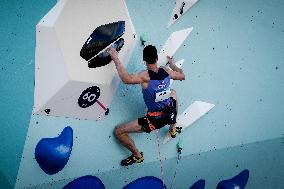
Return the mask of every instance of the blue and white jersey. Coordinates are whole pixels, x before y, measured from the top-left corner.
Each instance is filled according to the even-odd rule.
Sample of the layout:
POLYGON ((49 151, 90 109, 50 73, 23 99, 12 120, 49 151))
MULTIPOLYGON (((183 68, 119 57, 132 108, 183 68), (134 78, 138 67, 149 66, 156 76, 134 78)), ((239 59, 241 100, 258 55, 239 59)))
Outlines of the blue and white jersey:
POLYGON ((153 112, 160 111, 164 108, 169 105, 171 101, 170 98, 170 92, 171 94, 170 87, 170 79, 171 79, 169 75, 163 68, 159 68, 158 72, 157 73, 153 71, 149 70, 148 69, 148 73, 150 78, 150 80, 147 88, 143 89, 142 87, 142 90, 144 101, 148 109, 148 111, 153 112))

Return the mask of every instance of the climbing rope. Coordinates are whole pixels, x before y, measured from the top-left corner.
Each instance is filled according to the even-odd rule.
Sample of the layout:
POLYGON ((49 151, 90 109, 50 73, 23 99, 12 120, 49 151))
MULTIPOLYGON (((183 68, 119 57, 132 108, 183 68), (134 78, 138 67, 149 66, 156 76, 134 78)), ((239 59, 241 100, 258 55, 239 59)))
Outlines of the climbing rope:
POLYGON ((181 155, 183 146, 182 141, 180 138, 178 144, 177 142, 178 155, 177 159, 177 163, 174 174, 172 180, 171 184, 170 189, 172 189, 174 183, 174 179, 175 180, 178 168, 179 161, 181 160, 181 155))
MULTIPOLYGON (((164 189, 165 189, 164 173, 162 160, 160 146, 160 142, 159 133, 157 129, 156 134, 156 136, 157 150, 160 163, 160 165, 162 180, 164 189)), ((178 168, 179 162, 181 159, 181 155, 183 147, 183 144, 181 139, 180 138, 178 144, 177 142, 178 155, 177 159, 177 163, 174 174, 172 180, 170 189, 172 189, 174 183, 174 179, 175 180, 178 168)))
POLYGON ((164 175, 164 173, 162 161, 160 149, 160 140, 158 130, 156 132, 156 137, 157 149, 160 163, 161 173, 163 185, 163 188, 165 188, 164 175))

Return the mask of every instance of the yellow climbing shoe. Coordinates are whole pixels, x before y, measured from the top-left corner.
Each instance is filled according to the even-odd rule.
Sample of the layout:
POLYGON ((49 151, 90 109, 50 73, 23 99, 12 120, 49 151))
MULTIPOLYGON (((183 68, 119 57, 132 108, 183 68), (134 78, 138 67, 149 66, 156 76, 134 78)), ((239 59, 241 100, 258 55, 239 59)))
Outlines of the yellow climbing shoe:
POLYGON ((140 158, 138 158, 132 154, 132 155, 125 159, 121 161, 121 165, 124 166, 132 165, 134 163, 139 163, 143 162, 144 159, 143 152, 140 153, 142 157, 140 158))
POLYGON ((169 132, 172 138, 175 138, 177 134, 177 133, 181 133, 181 131, 182 127, 177 127, 174 129, 169 129, 169 132))

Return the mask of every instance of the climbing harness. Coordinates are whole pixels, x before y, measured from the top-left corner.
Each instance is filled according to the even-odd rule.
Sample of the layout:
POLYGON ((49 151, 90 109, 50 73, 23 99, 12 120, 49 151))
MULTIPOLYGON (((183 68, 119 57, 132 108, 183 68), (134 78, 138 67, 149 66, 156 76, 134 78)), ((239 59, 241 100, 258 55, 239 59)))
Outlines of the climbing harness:
MULTIPOLYGON (((161 156, 160 147, 160 142, 159 133, 157 132, 159 132, 157 129, 156 133, 156 137, 157 149, 160 165, 162 180, 164 189, 165 188, 164 173, 162 160, 161 156)), ((174 179, 175 180, 178 168, 179 161, 181 160, 181 155, 183 147, 183 144, 181 139, 179 139, 179 140, 176 146, 177 146, 178 155, 177 159, 177 163, 176 167, 172 180, 170 189, 172 189, 174 183, 174 179)))
POLYGON ((156 112, 147 112, 147 115, 151 117, 154 116, 159 116, 164 115, 164 112, 160 111, 156 112))

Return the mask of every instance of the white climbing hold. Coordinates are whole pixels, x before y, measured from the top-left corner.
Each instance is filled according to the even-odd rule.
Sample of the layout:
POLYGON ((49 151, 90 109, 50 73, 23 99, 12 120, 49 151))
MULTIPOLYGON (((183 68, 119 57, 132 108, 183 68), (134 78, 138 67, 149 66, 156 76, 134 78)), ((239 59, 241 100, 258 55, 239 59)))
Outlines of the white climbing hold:
POLYGON ((158 56, 158 66, 165 66, 168 61, 166 57, 167 56, 168 56, 172 57, 174 54, 182 44, 191 32, 193 29, 193 27, 189 27, 191 28, 188 28, 174 32, 173 32, 167 40, 165 44, 160 51, 159 55, 158 56))

